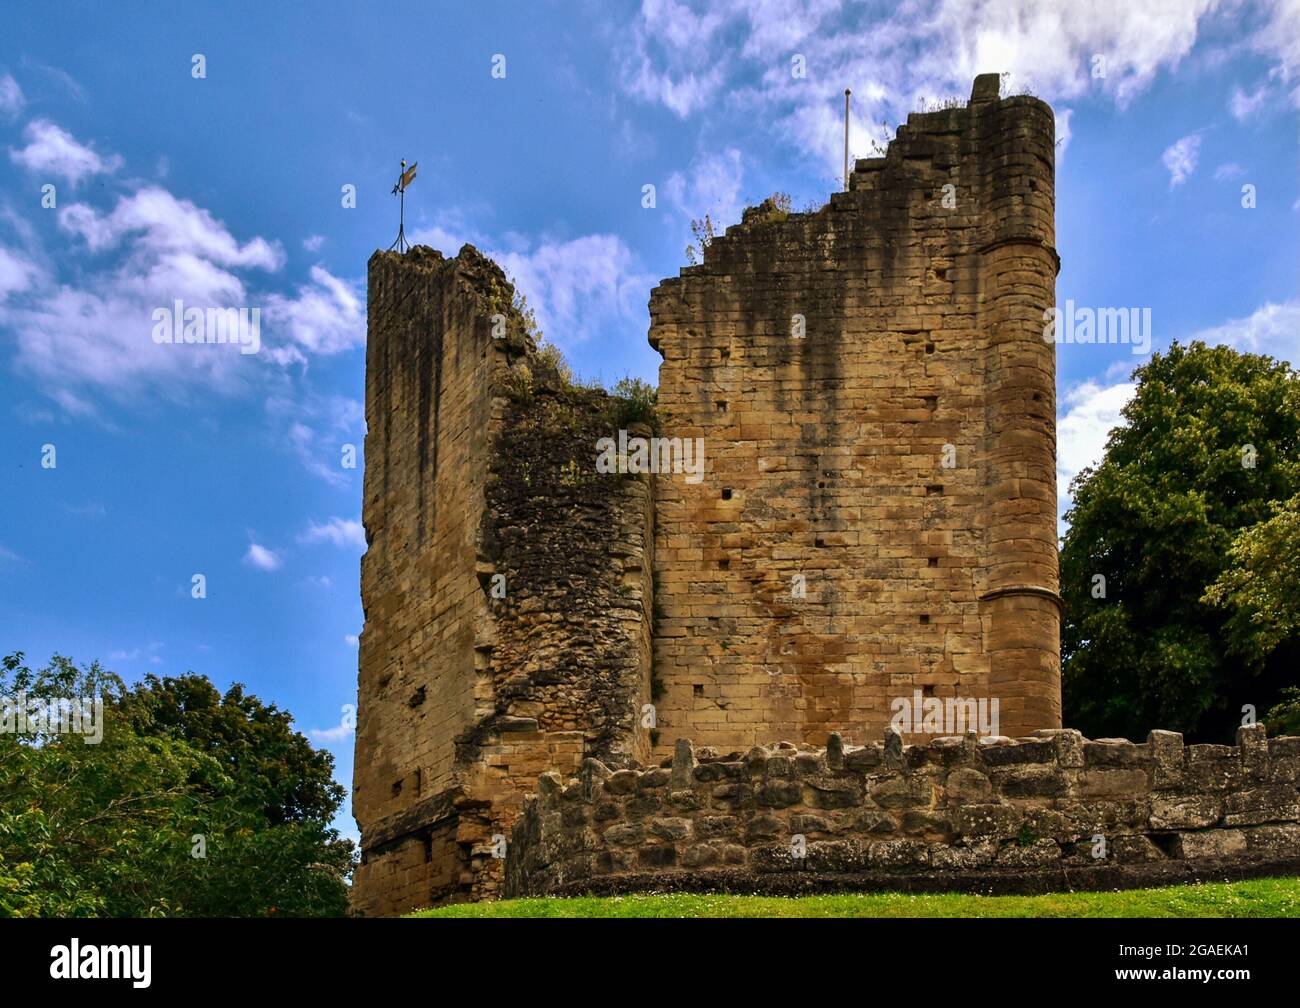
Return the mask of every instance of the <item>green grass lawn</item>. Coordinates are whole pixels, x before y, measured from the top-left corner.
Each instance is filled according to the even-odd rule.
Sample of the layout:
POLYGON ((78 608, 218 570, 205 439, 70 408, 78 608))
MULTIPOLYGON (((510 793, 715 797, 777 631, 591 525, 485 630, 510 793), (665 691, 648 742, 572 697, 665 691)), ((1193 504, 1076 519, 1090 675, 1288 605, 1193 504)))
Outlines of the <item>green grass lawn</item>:
POLYGON ((794 898, 708 894, 684 894, 513 900, 456 905, 413 913, 411 917, 658 917, 1178 917, 1300 917, 1300 878, 1277 878, 1237 882, 1109 892, 1077 892, 1035 896, 915 895, 894 893, 821 895, 794 898))

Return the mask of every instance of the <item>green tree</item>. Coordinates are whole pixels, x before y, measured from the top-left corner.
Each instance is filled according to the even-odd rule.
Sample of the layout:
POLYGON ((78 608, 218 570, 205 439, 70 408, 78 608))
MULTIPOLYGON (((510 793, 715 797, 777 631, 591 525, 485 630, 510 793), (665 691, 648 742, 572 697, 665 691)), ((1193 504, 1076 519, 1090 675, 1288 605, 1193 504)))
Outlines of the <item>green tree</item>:
POLYGON ((1271 518, 1238 532, 1228 552, 1229 565, 1204 595, 1205 601, 1229 610, 1226 626, 1234 651, 1255 667, 1264 668, 1273 656, 1300 637, 1300 496, 1278 505, 1271 518))
POLYGON ((218 760, 234 780, 242 807, 274 825, 291 822, 328 821, 345 798, 345 790, 332 779, 333 759, 330 753, 314 749, 306 738, 292 728, 292 715, 245 693, 242 684, 233 684, 223 696, 205 676, 189 674, 178 677, 147 676, 138 686, 124 693, 120 706, 139 734, 177 739, 218 760))
POLYGON ((234 687, 222 698, 203 677, 151 678, 130 691, 96 664, 84 669, 57 655, 46 668, 33 672, 16 653, 0 665, 0 696, 103 697, 102 741, 90 745, 79 736, 47 731, 34 735, 0 734, 0 916, 206 916, 339 915, 346 910, 346 879, 353 863, 353 846, 328 826, 343 796, 331 779, 332 761, 290 728, 289 716, 234 687))
POLYGON ((1230 740, 1246 703, 1263 711, 1295 677, 1296 624, 1261 616, 1256 604, 1282 567, 1265 563, 1261 551, 1288 530, 1278 508, 1300 492, 1300 380, 1290 367, 1271 358, 1198 343, 1175 345, 1136 371, 1136 395, 1123 412, 1125 423, 1111 432, 1103 462, 1080 473, 1072 486, 1074 500, 1061 550, 1062 597, 1065 603, 1062 648, 1066 722, 1089 734, 1143 737, 1150 728, 1169 728, 1203 740, 1230 740))

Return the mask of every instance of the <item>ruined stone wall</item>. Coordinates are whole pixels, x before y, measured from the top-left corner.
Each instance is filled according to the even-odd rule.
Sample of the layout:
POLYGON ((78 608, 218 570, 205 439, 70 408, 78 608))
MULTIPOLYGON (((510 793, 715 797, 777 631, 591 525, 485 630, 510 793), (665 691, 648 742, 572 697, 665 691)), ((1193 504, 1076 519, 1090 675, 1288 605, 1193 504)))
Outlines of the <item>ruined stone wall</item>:
POLYGON ((651 342, 662 352, 658 410, 665 435, 704 438, 707 477, 695 486, 678 476, 656 480, 656 672, 666 691, 657 708, 663 737, 689 736, 704 745, 738 749, 778 736, 808 742, 838 730, 854 740, 877 736, 890 717, 890 699, 911 696, 998 698, 1004 734, 1060 726, 1056 535, 1054 347, 1042 341, 1043 311, 1054 302, 1054 130, 1051 109, 1032 97, 999 98, 997 75, 978 78, 969 106, 911 115, 884 157, 858 162, 849 188, 816 213, 756 212, 708 246, 702 263, 663 283, 651 294, 651 342))
POLYGON ((541 772, 574 772, 584 757, 597 756, 615 766, 648 753, 648 738, 632 728, 649 693, 651 516, 649 480, 595 475, 593 442, 610 431, 610 404, 604 393, 569 389, 543 375, 501 269, 468 246, 453 260, 420 246, 405 254, 376 253, 370 264, 364 519, 369 547, 362 561, 363 629, 360 642, 358 719, 353 807, 361 832, 363 858, 353 882, 353 910, 365 914, 391 914, 436 903, 494 895, 502 876, 501 844, 541 772))
POLYGON ((500 432, 493 443, 478 571, 491 609, 479 635, 484 664, 479 690, 485 701, 480 718, 456 738, 457 759, 467 798, 474 798, 473 812, 462 811, 462 835, 478 844, 471 855, 473 886, 464 894, 475 898, 498 893, 504 862, 487 851, 491 837, 507 835, 540 774, 548 769, 573 773, 584 757, 595 757, 616 768, 648 757, 649 733, 638 729, 641 707, 649 700, 652 531, 649 478, 596 473, 593 446, 614 427, 613 402, 603 391, 544 384, 526 376, 508 385, 500 432))
POLYGON ((498 894, 504 878, 500 847, 540 774, 598 766, 634 771, 664 753, 655 735, 739 749, 771 737, 864 739, 885 725, 893 698, 996 698, 1002 731, 1013 734, 1059 725, 1059 623, 1055 543, 1054 348, 1041 339, 1043 310, 1053 302, 1053 127, 1050 109, 1033 98, 998 99, 996 78, 979 78, 969 107, 911 116, 884 158, 858 162, 848 191, 814 214, 762 207, 706 249, 704 261, 652 292, 650 341, 660 349, 659 434, 705 440, 705 481, 595 472, 596 441, 634 426, 605 394, 560 382, 538 354, 502 270, 467 245, 454 260, 423 247, 370 259, 363 603, 354 802, 364 853, 354 884, 354 909, 372 915, 498 894), (651 698, 658 732, 639 718, 651 698))
POLYGON ((992 892, 1100 888, 1234 877, 1300 868, 1300 737, 1267 739, 1262 724, 1240 729, 1237 746, 1184 745, 1180 734, 1156 731, 1142 745, 1123 740, 1086 741, 1076 730, 1046 730, 1022 739, 949 737, 907 747, 895 732, 883 742, 856 749, 833 735, 826 749, 785 743, 722 756, 679 740, 673 757, 660 767, 612 771, 595 760, 586 761, 575 779, 549 772, 515 827, 507 867, 506 893, 510 896, 689 889, 784 893, 837 888, 992 892))
POLYGON ((365 469, 363 515, 368 545, 360 570, 365 624, 360 636, 357 756, 354 771, 353 810, 361 829, 364 857, 353 888, 360 910, 377 911, 423 889, 455 887, 460 871, 430 849, 443 850, 449 828, 454 848, 454 810, 447 795, 454 782, 455 736, 475 720, 475 636, 486 609, 475 571, 475 545, 484 510, 483 495, 492 412, 493 371, 507 366, 505 354, 495 353, 487 328, 496 309, 498 270, 478 255, 447 260, 434 251, 418 248, 407 254, 375 253, 369 267, 365 469))

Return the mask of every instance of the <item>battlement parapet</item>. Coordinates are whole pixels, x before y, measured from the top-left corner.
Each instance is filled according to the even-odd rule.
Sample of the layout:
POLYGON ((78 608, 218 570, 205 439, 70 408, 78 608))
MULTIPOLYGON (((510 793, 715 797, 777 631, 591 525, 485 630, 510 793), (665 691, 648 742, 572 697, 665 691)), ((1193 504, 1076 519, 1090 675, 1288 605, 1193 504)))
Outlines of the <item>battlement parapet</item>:
POLYGON ((1142 744, 1120 739, 1089 740, 1073 729, 1044 730, 1020 739, 949 736, 910 746, 892 729, 881 743, 852 747, 833 734, 824 748, 783 742, 724 755, 680 739, 665 765, 611 770, 598 760, 585 759, 576 777, 544 774, 515 827, 505 867, 507 896, 685 889, 782 892, 888 886, 912 890, 1031 891, 1063 887, 1094 888, 1245 875, 1300 865, 1300 737, 1267 738, 1258 724, 1240 730, 1236 746, 1184 745, 1180 734, 1154 730, 1142 744))

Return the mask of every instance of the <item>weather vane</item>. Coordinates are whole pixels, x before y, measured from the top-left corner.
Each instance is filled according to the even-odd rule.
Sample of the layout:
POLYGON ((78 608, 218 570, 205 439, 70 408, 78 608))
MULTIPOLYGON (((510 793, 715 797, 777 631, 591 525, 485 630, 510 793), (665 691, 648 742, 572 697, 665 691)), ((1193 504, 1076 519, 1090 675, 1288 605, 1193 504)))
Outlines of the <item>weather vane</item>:
POLYGON ((411 248, 404 235, 404 197, 406 189, 416 176, 418 162, 413 163, 407 169, 407 162, 403 159, 401 163, 401 174, 391 193, 399 195, 399 230, 397 238, 393 244, 389 247, 389 251, 396 249, 400 254, 411 248))

